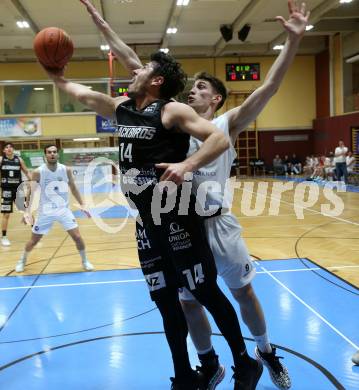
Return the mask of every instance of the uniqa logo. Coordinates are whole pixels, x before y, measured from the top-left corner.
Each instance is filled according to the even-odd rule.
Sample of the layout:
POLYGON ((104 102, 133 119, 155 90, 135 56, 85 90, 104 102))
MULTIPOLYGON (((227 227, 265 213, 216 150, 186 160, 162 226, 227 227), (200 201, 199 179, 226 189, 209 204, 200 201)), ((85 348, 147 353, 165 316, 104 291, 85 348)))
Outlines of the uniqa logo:
POLYGON ((180 241, 184 240, 190 236, 188 232, 183 232, 177 235, 169 236, 169 242, 173 242, 180 241))
POLYGON ((179 225, 175 222, 172 222, 170 225, 170 234, 174 234, 178 233, 183 232, 183 228, 182 230, 179 225))

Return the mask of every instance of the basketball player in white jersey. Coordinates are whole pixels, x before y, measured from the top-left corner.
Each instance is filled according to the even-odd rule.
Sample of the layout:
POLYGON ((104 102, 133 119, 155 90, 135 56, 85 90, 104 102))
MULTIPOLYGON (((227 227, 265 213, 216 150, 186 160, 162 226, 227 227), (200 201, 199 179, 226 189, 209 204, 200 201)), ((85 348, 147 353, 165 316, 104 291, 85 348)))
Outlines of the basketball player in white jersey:
MULTIPOLYGON (((19 260, 15 268, 16 272, 23 272, 29 254, 34 247, 41 239, 45 235, 49 232, 55 222, 59 222, 68 233, 74 241, 79 252, 84 270, 89 271, 93 271, 93 265, 88 261, 85 250, 85 245, 80 233, 75 217, 69 207, 69 188, 83 211, 89 217, 89 213, 85 210, 82 198, 74 182, 71 169, 62 164, 58 163, 58 153, 56 145, 47 145, 44 149, 46 162, 32 173, 32 181, 39 183, 40 195, 38 214, 32 228, 32 236, 25 246, 24 251, 19 260)), ((29 223, 32 219, 28 211, 24 216, 24 222, 29 223)))
MULTIPOLYGON (((227 95, 226 89, 221 81, 204 72, 198 75, 188 97, 188 104, 203 118, 210 120, 232 140, 232 147, 213 162, 194 173, 193 183, 195 191, 200 184, 209 180, 220 184, 222 190, 208 193, 207 198, 211 204, 221 206, 221 214, 206 219, 205 223, 208 240, 216 262, 218 273, 224 280, 240 306, 242 317, 255 339, 257 346, 255 351, 257 359, 268 368, 273 383, 280 389, 290 389, 291 383, 287 368, 279 361, 275 348, 271 345, 267 334, 264 314, 259 301, 251 285, 255 272, 247 248, 241 236, 241 228, 235 216, 230 212, 231 202, 229 194, 225 193, 225 184, 230 175, 231 166, 236 154, 233 146, 238 136, 260 113, 279 87, 296 53, 309 18, 305 3, 299 7, 295 1, 288 0, 290 18, 277 17, 289 35, 284 47, 269 71, 263 85, 250 95, 243 104, 214 119, 216 111, 222 107, 227 95)), ((204 310, 188 290, 182 289, 180 296, 192 339, 197 350, 204 374, 213 377, 209 389, 214 389, 223 377, 223 367, 220 366, 211 342, 211 328, 204 310)), ((87 8, 95 23, 105 37, 112 51, 121 63, 131 72, 141 66, 140 60, 134 51, 125 44, 110 27, 88 0, 80 0, 87 8)), ((202 143, 191 136, 189 154, 195 153, 202 143)))

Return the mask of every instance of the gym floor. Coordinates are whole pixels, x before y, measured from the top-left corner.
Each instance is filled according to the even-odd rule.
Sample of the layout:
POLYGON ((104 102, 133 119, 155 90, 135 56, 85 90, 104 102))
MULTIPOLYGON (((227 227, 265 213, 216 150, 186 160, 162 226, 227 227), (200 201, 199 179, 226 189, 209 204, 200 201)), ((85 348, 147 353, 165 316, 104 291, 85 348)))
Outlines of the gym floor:
MULTIPOLYGON (((96 272, 82 272, 80 260, 73 243, 60 226, 55 226, 51 233, 34 249, 23 275, 14 274, 14 266, 30 233, 29 228, 19 224, 20 214, 16 213, 12 216, 9 236, 12 241, 11 249, 0 247, 1 267, 0 292, 2 296, 0 310, 0 388, 13 389, 133 389, 168 389, 169 378, 173 373, 169 351, 163 334, 160 316, 150 299, 138 264, 134 236, 134 220, 117 188, 103 185, 84 196, 92 205, 93 213, 103 218, 85 219, 79 211, 75 211, 87 246, 88 257, 96 267, 96 272), (98 226, 99 219, 104 225, 98 226)), ((243 226, 243 236, 255 261, 257 271, 254 286, 265 311, 270 338, 284 358, 292 377, 293 389, 356 389, 359 382, 359 367, 352 365, 351 356, 359 348, 358 253, 358 192, 350 191, 336 193, 343 201, 344 209, 340 216, 322 215, 321 206, 328 201, 320 186, 318 202, 303 210, 303 219, 299 219, 297 187, 284 193, 278 203, 278 216, 270 215, 271 201, 276 198, 273 191, 277 179, 265 178, 234 183, 235 191, 234 211, 243 226), (249 209, 255 207, 255 197, 264 201, 264 208, 260 215, 250 215, 249 209)), ((218 389, 229 389, 233 387, 231 381, 231 355, 222 337, 215 335, 214 344, 228 373, 218 389)), ((274 389, 266 370, 257 389, 274 389)), ((253 355, 254 344, 247 327, 242 326, 249 350, 253 355)), ((193 366, 197 363, 195 350, 189 340, 189 349, 193 366)), ((228 290, 219 282, 229 296, 228 290)), ((219 334, 214 324, 213 331, 219 334)))

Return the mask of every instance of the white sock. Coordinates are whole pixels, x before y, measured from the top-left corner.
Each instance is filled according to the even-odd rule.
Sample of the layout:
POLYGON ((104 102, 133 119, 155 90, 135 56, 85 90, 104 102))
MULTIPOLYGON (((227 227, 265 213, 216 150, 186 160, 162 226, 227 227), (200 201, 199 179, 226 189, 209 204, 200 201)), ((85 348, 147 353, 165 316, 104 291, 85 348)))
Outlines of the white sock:
POLYGON ((258 336, 253 336, 255 340, 260 351, 264 353, 271 353, 272 351, 272 347, 271 347, 267 333, 262 334, 264 335, 258 336))
POLYGON ((82 262, 86 262, 87 260, 86 252, 85 249, 83 250, 79 250, 79 253, 81 257, 82 262))
POLYGON ((25 263, 26 263, 29 253, 29 251, 28 253, 25 249, 20 258, 20 260, 25 263))

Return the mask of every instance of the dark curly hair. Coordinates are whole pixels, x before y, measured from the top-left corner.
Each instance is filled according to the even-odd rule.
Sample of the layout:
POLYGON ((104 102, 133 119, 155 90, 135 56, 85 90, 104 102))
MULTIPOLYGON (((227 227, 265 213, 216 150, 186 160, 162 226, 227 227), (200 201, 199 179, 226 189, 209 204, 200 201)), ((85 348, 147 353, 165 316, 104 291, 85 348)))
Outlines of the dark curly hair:
POLYGON ((166 99, 170 99, 172 98, 184 90, 187 80, 187 76, 181 67, 181 65, 171 56, 160 51, 159 51, 152 54, 150 60, 155 63, 153 75, 163 76, 164 82, 160 88, 160 97, 166 99))
POLYGON ((195 81, 200 80, 204 80, 210 83, 210 84, 215 91, 217 93, 222 96, 222 99, 216 108, 216 111, 220 109, 223 105, 225 102, 227 98, 227 90, 223 82, 217 78, 206 72, 200 72, 195 75, 195 81))

